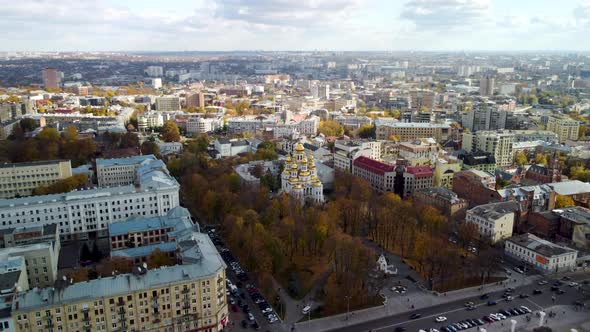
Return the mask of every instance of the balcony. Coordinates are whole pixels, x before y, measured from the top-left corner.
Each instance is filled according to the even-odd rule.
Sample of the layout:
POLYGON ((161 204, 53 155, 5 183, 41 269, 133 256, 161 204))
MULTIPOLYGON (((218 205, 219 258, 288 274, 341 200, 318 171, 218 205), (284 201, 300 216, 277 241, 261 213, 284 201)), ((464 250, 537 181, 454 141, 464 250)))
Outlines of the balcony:
POLYGON ((118 313, 124 315, 125 313, 125 309, 122 307, 120 307, 118 311, 118 313))
POLYGON ((185 309, 190 309, 190 304, 186 303, 185 303, 182 308, 185 309))
POLYGON ((117 301, 117 305, 119 306, 123 306, 125 305, 125 301, 121 299, 117 301))
POLYGON ((82 318, 82 320, 86 322, 90 321, 90 316, 86 314, 84 314, 82 318))
POLYGON ((190 289, 188 288, 183 288, 181 292, 184 294, 186 294, 190 292, 190 289))

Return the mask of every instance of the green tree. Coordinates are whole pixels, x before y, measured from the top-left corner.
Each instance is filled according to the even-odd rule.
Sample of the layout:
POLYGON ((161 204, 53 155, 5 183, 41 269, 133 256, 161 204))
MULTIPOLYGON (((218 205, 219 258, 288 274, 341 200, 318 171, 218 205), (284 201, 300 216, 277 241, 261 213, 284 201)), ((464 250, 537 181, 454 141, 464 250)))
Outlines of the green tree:
POLYGON ((162 139, 167 142, 176 142, 180 141, 180 132, 178 127, 175 122, 174 122, 170 120, 165 122, 161 132, 162 139))
POLYGON ((375 136, 375 128, 373 125, 367 124, 368 125, 363 125, 358 131, 358 136, 361 138, 374 138, 375 136))
POLYGON ((23 118, 19 123, 20 128, 23 129, 24 132, 28 132, 32 131, 38 127, 38 126, 35 120, 30 118, 23 118))

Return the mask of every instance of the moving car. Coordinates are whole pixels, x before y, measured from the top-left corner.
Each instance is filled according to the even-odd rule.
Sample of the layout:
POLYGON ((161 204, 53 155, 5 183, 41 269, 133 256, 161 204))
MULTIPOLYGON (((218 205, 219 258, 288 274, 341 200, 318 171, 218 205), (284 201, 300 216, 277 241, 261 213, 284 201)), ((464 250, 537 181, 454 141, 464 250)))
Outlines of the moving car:
POLYGON ((435 322, 443 322, 447 320, 448 319, 444 316, 440 316, 435 318, 435 322))
POLYGON ((497 305, 497 301, 493 300, 489 300, 487 303, 488 307, 489 306, 497 305))
POLYGON ((540 280, 538 283, 538 285, 544 285, 548 284, 548 281, 546 280, 540 280))
POLYGON ((538 295, 543 293, 544 292, 540 289, 536 289, 534 290, 533 291, 533 295, 538 295))
POLYGON ((311 307, 310 305, 306 305, 302 310, 302 314, 306 315, 307 314, 311 311, 311 307))
POLYGON ((421 314, 417 313, 413 314, 410 316, 410 319, 417 319, 421 317, 421 314))

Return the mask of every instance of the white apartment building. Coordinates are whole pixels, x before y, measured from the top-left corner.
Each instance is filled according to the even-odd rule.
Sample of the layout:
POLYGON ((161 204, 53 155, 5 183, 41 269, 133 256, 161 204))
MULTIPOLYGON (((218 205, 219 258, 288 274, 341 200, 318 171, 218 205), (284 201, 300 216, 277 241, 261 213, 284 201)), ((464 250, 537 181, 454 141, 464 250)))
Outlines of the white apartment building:
POLYGON ((32 194, 34 189, 40 186, 44 186, 52 184, 58 181, 72 176, 71 163, 69 160, 56 160, 52 161, 41 161, 17 163, 8 163, 0 164, 0 198, 10 198, 18 196, 28 196, 32 194))
POLYGON ((551 131, 557 134, 559 142, 562 143, 568 140, 577 140, 580 126, 579 121, 570 118, 564 117, 559 117, 549 116, 547 124, 547 130, 551 131))
POLYGON ((108 187, 128 185, 134 183, 136 178, 137 169, 143 165, 158 161, 154 155, 145 155, 143 156, 136 156, 124 158, 105 159, 99 158, 96 159, 96 172, 99 187, 108 187))
POLYGON ((151 77, 162 77, 164 73, 163 71, 163 67, 159 66, 148 66, 145 71, 146 74, 151 77))
POLYGON ((337 140, 334 145, 334 168, 345 171, 352 172, 352 166, 354 159, 363 156, 373 160, 381 160, 381 142, 375 141, 363 141, 341 140, 337 140))
POLYGON ((567 247, 556 244, 538 237, 529 233, 524 234, 512 237, 506 240, 505 247, 505 253, 513 257, 529 264, 544 273, 555 273, 569 271, 575 268, 578 255, 578 251, 567 247))
POLYGON ((148 163, 138 168, 135 183, 124 186, 105 188, 96 188, 65 193, 39 196, 9 199, 0 199, 0 229, 19 227, 26 227, 58 223, 61 237, 66 240, 87 238, 89 233, 96 233, 100 236, 105 236, 108 223, 128 218, 132 216, 155 216, 164 215, 171 209, 179 205, 179 184, 168 172, 163 163, 148 163))
POLYGON ((232 133, 238 134, 248 132, 253 133, 266 127, 273 127, 277 124, 277 120, 273 117, 268 117, 260 115, 258 116, 252 116, 232 117, 227 120, 228 131, 232 133))
POLYGON ((519 204, 511 201, 509 202, 504 202, 487 204, 481 205, 467 211, 465 222, 475 224, 481 237, 490 239, 491 242, 494 243, 512 236, 514 223, 516 215, 519 211, 519 204))
POLYGON ((166 97, 158 97, 156 100, 156 110, 159 111, 179 111, 181 108, 180 97, 168 96, 166 97))
POLYGON ((158 128, 163 126, 164 122, 164 118, 162 114, 157 112, 147 112, 138 116, 138 124, 139 130, 144 131, 147 129, 152 128, 158 128))
POLYGON ((199 116, 192 116, 187 119, 186 126, 186 132, 191 135, 196 134, 207 133, 212 132, 223 127, 223 118, 219 117, 207 118, 199 116))
POLYGON ((178 142, 165 142, 159 141, 155 143, 158 145, 160 154, 162 155, 177 154, 181 153, 183 149, 183 147, 182 143, 178 142))
POLYGON ((474 152, 478 150, 490 153, 494 156, 498 167, 510 166, 512 164, 514 155, 513 146, 514 138, 514 134, 508 131, 479 131, 475 133, 463 133, 463 148, 467 151, 474 152))

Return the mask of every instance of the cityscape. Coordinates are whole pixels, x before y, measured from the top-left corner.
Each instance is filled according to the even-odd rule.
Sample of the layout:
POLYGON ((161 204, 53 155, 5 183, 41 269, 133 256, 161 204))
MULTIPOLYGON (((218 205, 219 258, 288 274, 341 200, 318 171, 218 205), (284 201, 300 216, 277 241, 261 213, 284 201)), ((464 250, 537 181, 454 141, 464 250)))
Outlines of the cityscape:
POLYGON ((72 4, 60 0, 24 1, 0 9, 6 28, 0 53, 0 332, 278 331, 409 332, 590 331, 590 43, 590 3, 582 1, 508 3, 502 0, 409 0, 394 4, 379 0, 258 1, 220 0, 173 4, 96 2, 72 4), (31 25, 28 31, 15 31, 11 23, 31 25), (51 12, 43 27, 36 17, 51 12))

